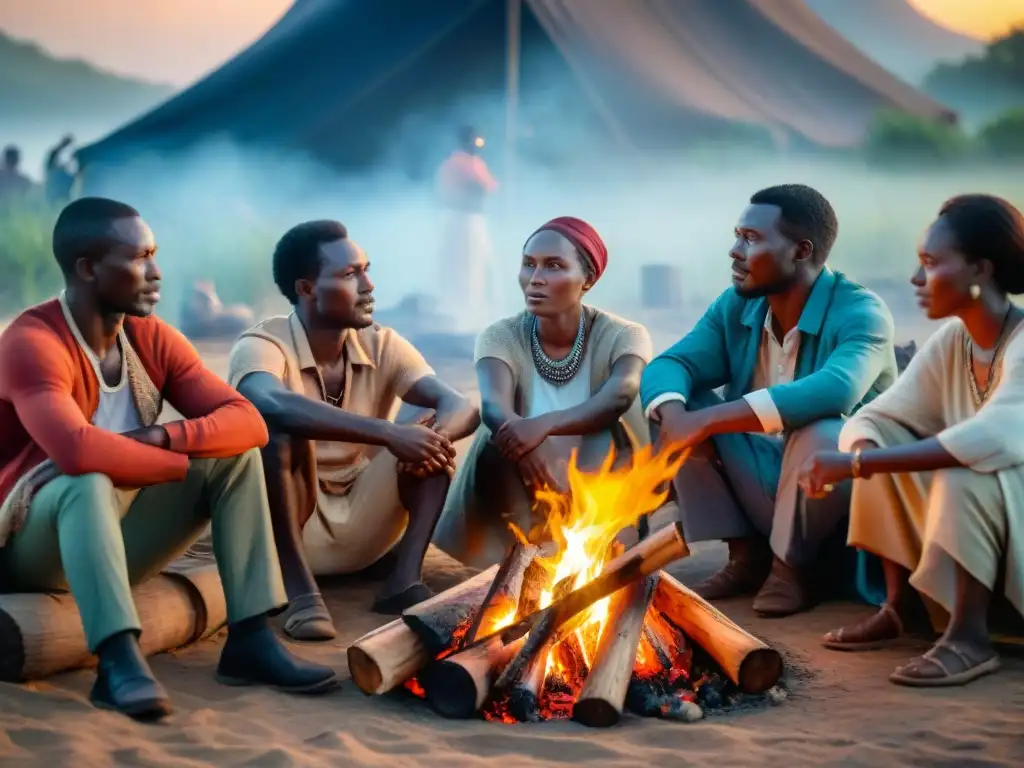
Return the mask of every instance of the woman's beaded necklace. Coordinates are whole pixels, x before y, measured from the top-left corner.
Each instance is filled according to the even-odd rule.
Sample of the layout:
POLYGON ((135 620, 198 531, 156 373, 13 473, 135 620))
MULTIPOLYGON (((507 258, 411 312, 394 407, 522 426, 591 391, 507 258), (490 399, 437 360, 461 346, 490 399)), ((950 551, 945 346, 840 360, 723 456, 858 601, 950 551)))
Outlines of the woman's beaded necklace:
POLYGON ((1014 312, 1013 304, 1007 309, 987 371, 986 382, 984 390, 979 390, 974 370, 974 352, 975 344, 968 333, 964 333, 967 373, 972 396, 977 406, 981 406, 988 398, 991 393, 995 372, 1000 363, 1010 319, 1014 312))
POLYGON ((541 344, 538 331, 539 324, 537 316, 533 318, 531 349, 536 370, 543 379, 557 386, 564 385, 573 379, 579 371, 585 354, 586 338, 586 331, 585 314, 581 311, 578 331, 572 347, 567 356, 558 360, 553 359, 545 353, 541 344))

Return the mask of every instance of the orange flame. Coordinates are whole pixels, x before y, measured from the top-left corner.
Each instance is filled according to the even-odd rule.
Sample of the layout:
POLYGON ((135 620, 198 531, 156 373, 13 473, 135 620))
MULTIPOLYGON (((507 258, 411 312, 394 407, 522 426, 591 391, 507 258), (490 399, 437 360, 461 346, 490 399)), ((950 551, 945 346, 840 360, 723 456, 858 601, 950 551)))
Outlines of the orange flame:
MULTIPOLYGON (((549 489, 537 491, 536 501, 546 521, 529 536, 532 541, 551 539, 557 544, 557 553, 541 562, 550 570, 549 588, 541 594, 540 608, 550 605, 553 599, 552 587, 564 578, 574 576, 572 589, 579 588, 598 576, 602 570, 617 536, 622 530, 636 525, 641 515, 653 512, 667 500, 669 485, 686 457, 686 452, 666 451, 655 453, 652 446, 640 450, 630 462, 616 462, 616 455, 611 451, 597 471, 587 473, 579 468, 575 451, 571 457, 568 468, 569 493, 565 494, 549 489)), ((605 598, 574 618, 566 628, 570 631, 582 656, 583 670, 567 668, 566 661, 575 658, 574 653, 548 653, 546 676, 576 691, 591 664, 608 615, 610 598, 605 598)), ((495 624, 494 631, 510 624, 515 615, 513 610, 504 624, 495 624)), ((521 531, 513 530, 515 536, 525 539, 521 531)))

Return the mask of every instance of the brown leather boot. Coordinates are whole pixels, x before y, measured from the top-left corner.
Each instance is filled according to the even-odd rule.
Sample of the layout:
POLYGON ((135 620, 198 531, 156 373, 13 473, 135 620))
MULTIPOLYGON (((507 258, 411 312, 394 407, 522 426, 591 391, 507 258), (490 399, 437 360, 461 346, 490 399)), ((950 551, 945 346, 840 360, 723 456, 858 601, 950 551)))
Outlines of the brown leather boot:
POLYGON ((753 605, 755 611, 765 617, 786 617, 806 610, 814 605, 813 593, 805 572, 787 564, 777 557, 774 557, 771 572, 755 598, 753 605))
POLYGON ((729 561, 725 567, 707 580, 696 585, 692 589, 706 600, 717 600, 755 593, 765 581, 771 566, 771 552, 765 540, 755 537, 726 540, 729 546, 729 561))

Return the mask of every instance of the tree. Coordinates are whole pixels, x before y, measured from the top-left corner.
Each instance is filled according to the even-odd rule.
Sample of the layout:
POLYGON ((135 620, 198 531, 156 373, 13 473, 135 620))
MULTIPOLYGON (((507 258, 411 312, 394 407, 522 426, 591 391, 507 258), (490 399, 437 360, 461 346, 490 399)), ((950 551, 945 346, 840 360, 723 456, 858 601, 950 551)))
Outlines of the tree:
POLYGON ((958 63, 939 64, 926 78, 925 87, 929 94, 961 112, 964 117, 973 122, 985 122, 1010 109, 1024 105, 1024 27, 991 42, 982 56, 971 56, 958 63))

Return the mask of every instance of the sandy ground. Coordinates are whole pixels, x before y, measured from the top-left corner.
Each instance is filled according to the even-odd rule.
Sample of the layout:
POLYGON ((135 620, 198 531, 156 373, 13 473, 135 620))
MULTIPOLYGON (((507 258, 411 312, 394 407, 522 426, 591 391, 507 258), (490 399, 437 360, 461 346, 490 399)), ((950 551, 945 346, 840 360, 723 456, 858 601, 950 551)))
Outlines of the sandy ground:
MULTIPOLYGON (((790 697, 780 705, 685 725, 628 716, 615 728, 597 732, 569 722, 508 726, 480 721, 446 721, 404 692, 379 698, 366 698, 348 678, 345 647, 384 620, 368 611, 376 585, 343 579, 325 585, 325 595, 341 635, 328 645, 295 647, 301 655, 334 666, 346 682, 340 692, 307 700, 260 689, 237 689, 219 686, 212 677, 224 633, 189 648, 152 658, 153 669, 170 691, 178 711, 162 724, 145 725, 91 707, 87 698, 94 674, 82 670, 26 685, 0 685, 0 765, 123 766, 356 766, 443 765, 449 768, 499 763, 504 766, 591 763, 603 765, 839 765, 1024 766, 1024 660, 1006 655, 1003 672, 959 690, 921 691, 896 687, 885 679, 895 666, 926 648, 922 645, 864 654, 839 654, 822 649, 817 642, 823 632, 868 614, 868 607, 828 603, 805 615, 782 620, 761 620, 750 611, 749 600, 728 601, 721 606, 732 618, 782 651, 788 661, 790 697)), ((683 581, 691 584, 714 571, 725 557, 722 545, 695 545, 693 555, 668 569, 683 581)), ((444 589, 472 573, 442 554, 432 550, 424 573, 434 589, 444 589)), ((467 366, 438 364, 438 372, 468 383, 467 366)), ((223 374, 224 348, 208 348, 203 352, 216 372, 223 374)))

